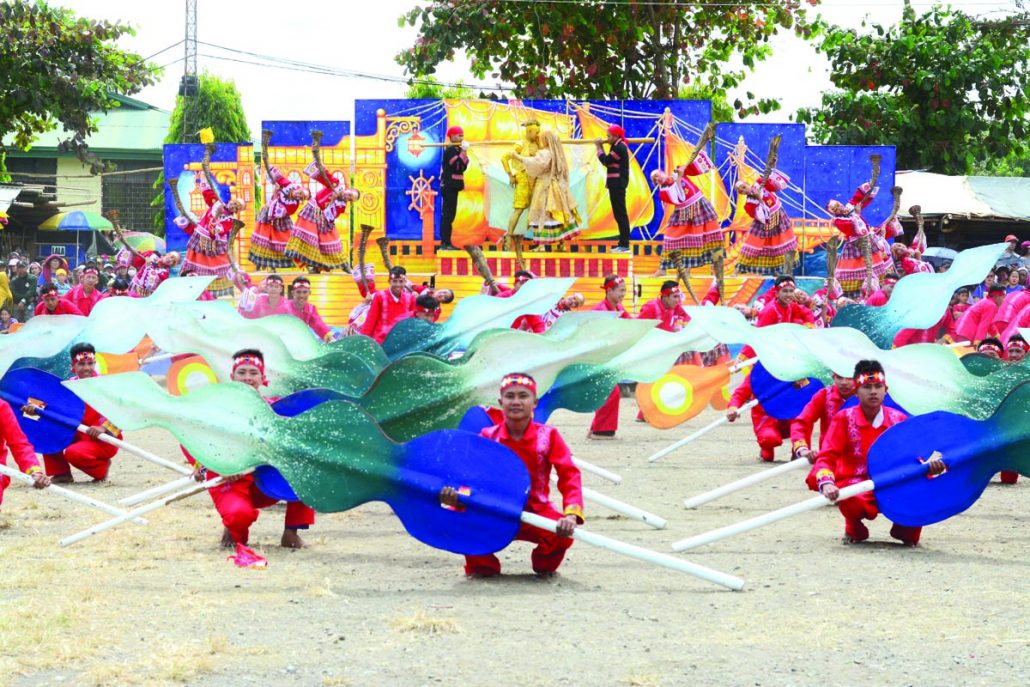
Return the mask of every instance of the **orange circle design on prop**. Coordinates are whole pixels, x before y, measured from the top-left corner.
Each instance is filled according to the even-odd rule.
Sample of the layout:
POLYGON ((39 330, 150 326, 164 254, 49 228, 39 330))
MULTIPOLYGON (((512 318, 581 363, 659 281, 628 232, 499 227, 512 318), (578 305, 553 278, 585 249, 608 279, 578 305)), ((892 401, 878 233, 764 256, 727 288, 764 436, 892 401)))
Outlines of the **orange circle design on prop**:
POLYGON ((217 383, 217 378, 213 370, 201 356, 191 356, 173 362, 167 373, 167 388, 172 395, 181 396, 202 386, 209 384, 217 383))
POLYGON ((664 429, 672 428, 697 415, 717 396, 721 394, 721 389, 729 384, 729 373, 724 364, 707 368, 694 365, 678 365, 652 384, 638 384, 636 396, 640 409, 648 423, 657 428, 664 429))

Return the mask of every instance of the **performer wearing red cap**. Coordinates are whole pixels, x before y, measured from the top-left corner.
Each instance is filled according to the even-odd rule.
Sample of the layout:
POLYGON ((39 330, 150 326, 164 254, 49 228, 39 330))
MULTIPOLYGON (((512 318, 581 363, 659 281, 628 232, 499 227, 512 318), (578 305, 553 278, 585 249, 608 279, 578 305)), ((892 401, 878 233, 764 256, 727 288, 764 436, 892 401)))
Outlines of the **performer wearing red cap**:
POLYGON ((84 268, 79 284, 74 287, 64 296, 64 300, 71 302, 80 310, 83 315, 89 316, 94 306, 105 297, 97 288, 99 278, 99 272, 95 263, 89 262, 84 268))
POLYGON ((595 140, 598 159, 606 168, 606 183, 614 218, 618 226, 619 236, 618 247, 611 252, 620 253, 630 253, 629 243, 631 231, 626 203, 626 193, 629 183, 630 166, 629 162, 630 154, 625 141, 625 130, 620 126, 614 124, 608 127, 606 141, 609 145, 609 152, 605 154, 601 139, 595 140))
POLYGON ((40 287, 39 292, 40 301, 36 305, 34 312, 35 316, 44 315, 84 315, 73 302, 60 298, 57 285, 52 282, 47 282, 40 287))
POLYGON ((818 420, 820 435, 819 446, 821 450, 831 422, 847 400, 853 396, 855 389, 853 378, 831 373, 833 384, 817 391, 797 418, 792 421, 790 432, 793 449, 796 457, 814 462, 815 454, 811 448, 813 431, 818 420))
MULTIPOLYGON (((537 403, 536 382, 528 374, 514 373, 502 377, 499 401, 504 420, 482 431, 480 435, 507 446, 523 461, 530 475, 530 490, 524 509, 557 522, 557 534, 523 524, 514 539, 537 544, 531 555, 532 568, 539 576, 551 576, 556 572, 573 541, 571 537, 577 525, 584 523, 581 473, 572 461, 572 454, 556 428, 533 421, 533 414, 537 403), (550 501, 550 478, 552 467, 557 473, 557 485, 563 501, 561 514, 556 510, 550 501)), ((465 573, 470 577, 492 577, 501 573, 501 565, 495 554, 465 556, 465 573)), ((452 487, 445 487, 440 494, 440 504, 452 508, 460 507, 460 493, 452 487)))
MULTIPOLYGON (((85 432, 77 432, 74 441, 61 452, 43 455, 46 472, 54 483, 70 483, 74 481, 70 467, 75 467, 97 481, 104 481, 108 474, 112 459, 117 453, 117 447, 100 441, 98 437, 105 433, 121 439, 121 432, 92 407, 86 404, 84 415, 80 423, 88 428, 85 432)), ((96 356, 94 347, 88 343, 78 343, 70 351, 71 358, 72 380, 92 378, 98 376, 96 369, 96 356)))
MULTIPOLYGON (((19 424, 11 406, 5 402, 0 402, 0 464, 7 465, 8 448, 19 470, 33 478, 33 486, 37 489, 42 489, 48 487, 51 481, 40 466, 33 447, 25 435, 19 424)), ((0 475, 0 506, 3 502, 4 491, 11 481, 9 475, 0 475)))
POLYGON ((249 260, 260 270, 274 270, 294 267, 293 259, 285 255, 287 244, 294 230, 293 216, 297 211, 301 203, 310 198, 310 193, 301 183, 286 177, 274 166, 268 165, 265 159, 268 178, 276 185, 257 216, 255 227, 250 239, 249 260))
POLYGON ((282 301, 280 307, 274 314, 286 314, 295 316, 308 325, 319 338, 324 341, 331 340, 333 333, 323 320, 316 306, 309 302, 311 290, 310 281, 307 277, 297 276, 288 288, 288 300, 282 301))
POLYGON ((996 335, 1000 332, 994 321, 1000 306, 1006 297, 1005 288, 995 283, 988 291, 987 297, 976 303, 964 313, 955 328, 956 332, 961 340, 979 341, 990 336, 996 335))
POLYGON ((405 268, 401 266, 394 266, 390 272, 389 289, 375 292, 372 297, 369 309, 364 321, 359 330, 361 334, 373 338, 377 343, 382 344, 395 324, 399 321, 412 316, 415 305, 416 296, 405 288, 407 283, 407 273, 405 268))
POLYGON ((464 140, 464 133, 462 128, 458 126, 452 126, 447 131, 447 138, 450 145, 445 148, 443 154, 440 181, 440 192, 442 199, 440 232, 441 250, 457 250, 452 244, 452 225, 457 213, 458 194, 464 189, 464 173, 469 165, 469 159, 467 153, 468 145, 464 140))
MULTIPOLYGON (((891 427, 907 419, 905 413, 883 405, 887 387, 883 366, 876 360, 862 360, 857 363, 854 372, 854 382, 860 405, 840 411, 834 418, 807 480, 809 488, 822 494, 831 501, 837 501, 840 488, 861 482, 869 479, 867 459, 868 451, 876 439, 891 427)), ((862 542, 868 538, 869 532, 862 520, 874 520, 879 513, 874 493, 866 492, 840 502, 838 507, 845 520, 845 534, 842 541, 846 544, 862 542)), ((894 523, 890 535, 910 546, 918 545, 922 528, 906 526, 894 523)), ((927 475, 935 475, 944 471, 946 465, 937 458, 931 458, 927 463, 927 475)))
POLYGON ((679 332, 690 319, 681 303, 682 294, 677 281, 667 280, 661 284, 659 296, 649 301, 642 306, 637 319, 650 319, 659 321, 657 328, 671 332, 679 332))
POLYGON ((690 269, 721 261, 724 255, 723 238, 719 220, 714 208, 698 186, 687 177, 702 175, 715 167, 705 152, 699 152, 697 156, 689 165, 675 169, 671 174, 657 169, 651 175, 652 183, 658 185, 660 200, 676 208, 663 229, 664 235, 662 250, 663 258, 673 265, 685 287, 689 289, 690 269))
MULTIPOLYGON (((595 412, 587 438, 604 440, 614 438, 618 428, 619 412, 621 393, 617 383, 609 397, 601 407, 595 412)), ((593 310, 619 313, 619 317, 625 319, 631 319, 631 315, 626 311, 623 305, 627 287, 624 279, 616 274, 609 274, 604 278, 603 286, 605 297, 593 310)))
MULTIPOLYGON (((260 509, 274 505, 279 502, 261 492, 251 475, 226 476, 225 482, 208 490, 224 526, 222 545, 228 548, 236 547, 237 555, 233 558, 240 567, 255 567, 267 565, 267 560, 248 548, 250 526, 258 519, 260 509)), ((233 354, 232 381, 247 384, 260 394, 266 384, 264 355, 258 349, 245 349, 233 354)), ((305 548, 306 544, 299 535, 298 530, 307 528, 315 522, 315 513, 311 508, 299 501, 287 503, 285 515, 285 525, 280 545, 287 548, 305 548)), ((188 461, 195 466, 195 478, 199 481, 216 478, 218 474, 203 467, 183 448, 188 461)), ((265 397, 268 402, 275 402, 275 397, 265 397)))
POLYGON ((312 162, 305 170, 305 174, 317 180, 321 188, 312 202, 307 202, 298 214, 285 248, 285 256, 306 267, 313 273, 328 271, 341 268, 346 269, 347 262, 336 225, 336 219, 345 215, 348 202, 356 202, 360 196, 359 191, 348 187, 345 179, 331 178, 321 170, 317 162, 312 162))
POLYGON ((740 181, 734 186, 738 194, 746 195, 745 211, 754 219, 746 235, 736 267, 738 273, 752 273, 770 275, 779 273, 792 274, 797 246, 797 241, 792 228, 791 221, 776 193, 786 188, 790 179, 778 170, 773 170, 763 188, 740 181))

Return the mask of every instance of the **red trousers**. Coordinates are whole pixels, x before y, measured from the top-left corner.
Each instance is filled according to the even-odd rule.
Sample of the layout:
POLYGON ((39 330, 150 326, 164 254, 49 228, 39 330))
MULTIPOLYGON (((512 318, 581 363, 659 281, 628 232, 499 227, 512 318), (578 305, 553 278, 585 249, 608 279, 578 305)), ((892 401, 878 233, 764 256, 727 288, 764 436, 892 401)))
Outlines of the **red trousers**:
POLYGON ((3 502, 4 491, 11 482, 11 478, 6 475, 0 475, 0 506, 3 502))
POLYGON ((1014 471, 1000 471, 1000 479, 1002 484, 1012 485, 1017 483, 1019 475, 1019 473, 1014 471))
MULTIPOLYGON (((869 530, 862 521, 863 519, 872 520, 876 518, 879 513, 874 494, 870 492, 866 492, 842 501, 837 504, 840 512, 845 517, 845 535, 857 541, 865 541, 869 536, 869 530)), ((891 536, 907 544, 918 544, 922 528, 906 526, 894 523, 890 532, 891 536)))
MULTIPOLYGON (((259 509, 279 503, 261 492, 251 478, 248 476, 234 482, 223 484, 208 490, 224 525, 230 533, 234 541, 246 545, 249 540, 249 528, 259 517, 259 509)), ((310 507, 298 501, 288 503, 285 516, 285 527, 289 529, 304 529, 315 522, 315 513, 310 507)))
POLYGON ((621 394, 619 386, 617 384, 606 401, 595 413, 590 429, 591 433, 605 433, 614 434, 618 428, 619 410, 621 394))
POLYGON ((790 421, 778 420, 766 414, 758 405, 751 410, 753 427, 757 442, 760 448, 760 454, 763 460, 772 461, 774 457, 774 450, 783 444, 785 437, 790 437, 790 421))
MULTIPOLYGON (((533 572, 544 573, 555 572, 563 561, 566 551, 572 546, 574 539, 570 537, 561 537, 554 533, 523 524, 515 538, 518 541, 525 541, 537 544, 531 555, 533 572)), ((465 556, 465 575, 477 574, 485 576, 493 576, 501 573, 501 563, 495 554, 465 556)), ((557 510, 551 508, 537 513, 549 519, 557 521, 562 517, 557 510)))
POLYGON ((51 476, 71 474, 71 466, 76 468, 96 480, 104 480, 108 474, 112 459, 118 451, 117 447, 92 439, 87 438, 75 441, 61 452, 57 453, 44 455, 44 468, 47 474, 51 476))

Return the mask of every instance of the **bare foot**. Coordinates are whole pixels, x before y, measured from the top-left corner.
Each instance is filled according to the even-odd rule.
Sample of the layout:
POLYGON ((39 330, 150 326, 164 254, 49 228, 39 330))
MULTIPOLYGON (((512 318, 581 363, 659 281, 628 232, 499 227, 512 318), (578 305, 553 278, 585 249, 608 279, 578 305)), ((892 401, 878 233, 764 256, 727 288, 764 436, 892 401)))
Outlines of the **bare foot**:
POLYGON ((285 548, 301 549, 308 548, 308 546, 299 535, 298 530, 289 529, 285 529, 281 539, 281 546, 285 548))
POLYGON ((223 548, 234 549, 236 545, 236 543, 227 528, 223 528, 223 532, 220 543, 223 548))
POLYGON ((64 474, 55 475, 51 477, 51 482, 57 484, 74 483, 74 478, 69 472, 64 474))

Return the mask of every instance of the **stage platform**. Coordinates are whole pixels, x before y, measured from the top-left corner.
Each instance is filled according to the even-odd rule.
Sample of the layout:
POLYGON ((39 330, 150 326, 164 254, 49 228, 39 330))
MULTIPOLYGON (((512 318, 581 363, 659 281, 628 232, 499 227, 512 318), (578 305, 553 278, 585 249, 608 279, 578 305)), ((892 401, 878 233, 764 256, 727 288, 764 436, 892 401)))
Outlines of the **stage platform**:
MULTIPOLYGON (((625 278, 630 287, 624 304, 635 315, 644 303, 656 297, 663 280, 676 278, 675 273, 657 274, 661 257, 656 253, 659 242, 633 242, 630 254, 611 253, 615 242, 583 242, 575 243, 568 252, 524 252, 529 270, 541 277, 574 277, 576 281, 570 291, 582 293, 586 301, 584 308, 591 308, 603 298, 601 283, 605 275, 615 273, 625 278)), ((438 288, 451 288, 456 294, 456 302, 444 306, 441 321, 445 320, 457 302, 463 297, 481 293, 483 282, 465 251, 425 251, 421 241, 395 241, 390 244, 391 261, 408 269, 409 279, 416 284, 429 283, 438 288)), ((362 300, 352 276, 343 272, 312 274, 290 271, 279 271, 287 284, 296 276, 304 274, 312 281, 311 302, 316 305, 327 323, 337 327, 346 326, 350 312, 362 300)), ((724 281, 728 304, 749 303, 769 278, 728 275, 724 281)), ((517 266, 515 253, 499 251, 495 246, 484 246, 484 255, 498 283, 511 285, 517 266)), ((388 288, 379 247, 371 242, 366 253, 366 261, 375 265, 377 289, 388 288)), ((710 268, 692 270, 691 287, 700 299, 710 288, 712 278, 710 268)), ((256 284, 268 275, 264 272, 251 272, 256 284)))

